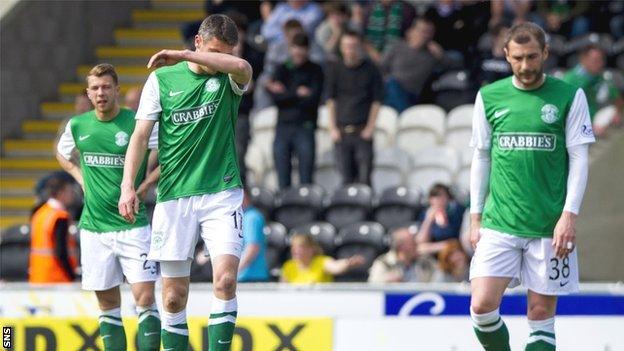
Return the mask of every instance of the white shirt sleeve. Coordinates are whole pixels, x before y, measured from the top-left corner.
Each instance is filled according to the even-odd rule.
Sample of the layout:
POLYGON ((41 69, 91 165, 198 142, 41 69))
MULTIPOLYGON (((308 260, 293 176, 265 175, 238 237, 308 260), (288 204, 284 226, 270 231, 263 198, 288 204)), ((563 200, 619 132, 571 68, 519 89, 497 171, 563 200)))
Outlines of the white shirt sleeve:
POLYGON ((71 159, 72 153, 75 147, 75 142, 71 130, 71 119, 66 124, 65 130, 60 137, 57 146, 57 152, 61 155, 67 160, 71 159))
POLYGON ((474 214, 482 213, 485 204, 485 200, 488 190, 489 179, 491 167, 491 156, 489 150, 475 148, 471 165, 470 186, 470 213, 476 213, 474 214))
POLYGON ((150 149, 157 150, 158 148, 158 138, 159 124, 160 123, 156 122, 153 127, 148 142, 148 148, 150 149))
POLYGON ((470 146, 476 149, 487 150, 491 148, 491 127, 489 123, 486 118, 484 106, 482 98, 480 92, 476 96, 473 113, 472 132, 472 136, 470 142, 470 146))
POLYGON ((143 88, 138 109, 136 114, 135 119, 142 119, 158 121, 162 110, 160 102, 160 93, 158 79, 153 71, 149 76, 143 88))
POLYGON ((228 78, 232 89, 237 95, 243 95, 247 90, 250 84, 251 80, 241 87, 238 83, 234 81, 231 75, 232 74, 228 74, 228 78))
POLYGON ((574 146, 583 144, 594 143, 595 139, 592 128, 586 97, 582 89, 579 88, 576 93, 575 97, 567 117, 566 120, 566 145, 568 148, 574 146))
POLYGON ((567 190, 564 208, 564 210, 577 214, 579 213, 585 190, 588 176, 588 151, 589 147, 587 143, 573 146, 568 146, 567 150, 569 158, 569 171, 567 181, 567 190))

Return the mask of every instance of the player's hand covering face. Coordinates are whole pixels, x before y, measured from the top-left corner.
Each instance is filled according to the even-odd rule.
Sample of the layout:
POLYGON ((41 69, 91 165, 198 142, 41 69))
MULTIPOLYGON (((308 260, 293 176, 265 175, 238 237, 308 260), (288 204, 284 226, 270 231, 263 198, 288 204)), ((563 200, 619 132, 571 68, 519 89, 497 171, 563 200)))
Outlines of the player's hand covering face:
POLYGON ((505 49, 506 57, 512 68, 513 73, 517 80, 523 85, 528 88, 531 88, 540 81, 543 75, 543 69, 544 63, 548 56, 548 49, 546 48, 542 49, 536 39, 532 39, 528 42, 523 44, 516 43, 515 41, 511 40, 505 49))

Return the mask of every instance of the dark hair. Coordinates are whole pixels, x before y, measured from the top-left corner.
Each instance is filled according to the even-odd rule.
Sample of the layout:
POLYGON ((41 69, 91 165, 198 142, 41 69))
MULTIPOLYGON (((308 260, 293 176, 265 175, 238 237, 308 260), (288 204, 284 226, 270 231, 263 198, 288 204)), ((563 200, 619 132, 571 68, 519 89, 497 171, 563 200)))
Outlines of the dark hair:
POLYGON ((343 31, 341 38, 348 36, 357 38, 359 40, 363 39, 362 38, 361 34, 358 31, 348 28, 343 31))
POLYGON ((215 14, 207 17, 201 24, 198 33, 204 40, 208 40, 215 38, 230 46, 235 46, 238 41, 238 30, 236 25, 230 17, 220 14, 215 14))
POLYGON ((509 42, 512 41, 519 44, 525 44, 531 41, 533 37, 539 44, 542 51, 546 46, 546 35, 544 31, 541 27, 534 23, 530 22, 523 22, 513 25, 510 29, 505 40, 505 47, 508 47, 509 42))
POLYGON ((292 39, 291 43, 290 43, 292 46, 309 48, 309 41, 308 36, 304 33, 297 33, 292 39))
POLYGON ((448 198, 451 199, 453 198, 451 191, 449 187, 441 183, 435 183, 431 188, 429 192, 429 197, 436 197, 442 195, 447 195, 448 198))
POLYGON ((603 47, 597 44, 591 43, 593 44, 589 44, 581 48, 578 53, 580 57, 581 56, 584 56, 591 52, 592 51, 596 50, 602 52, 600 53, 605 54, 605 51, 603 47))
POLYGON ((302 26, 301 22, 296 19, 289 19, 284 23, 282 27, 284 31, 287 31, 293 29, 303 29, 303 24, 302 26))
POLYGON ((118 76, 113 65, 106 63, 102 63, 95 66, 91 69, 87 75, 86 79, 88 84, 88 77, 93 76, 97 77, 101 77, 107 75, 111 76, 115 85, 118 85, 118 76))

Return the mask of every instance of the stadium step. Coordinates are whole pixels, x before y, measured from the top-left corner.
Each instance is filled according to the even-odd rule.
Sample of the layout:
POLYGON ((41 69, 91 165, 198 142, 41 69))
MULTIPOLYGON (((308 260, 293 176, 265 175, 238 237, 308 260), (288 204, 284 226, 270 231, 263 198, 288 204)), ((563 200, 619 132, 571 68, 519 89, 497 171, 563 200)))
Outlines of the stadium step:
MULTIPOLYGON (((58 93, 61 99, 61 102, 71 103, 73 104, 76 95, 81 94, 86 88, 86 83, 75 83, 67 82, 60 85, 58 89, 58 93)), ((141 87, 144 81, 139 83, 120 83, 120 93, 122 96, 125 95, 128 89, 136 87, 141 87)), ((79 80, 83 80, 84 76, 79 79, 79 80)))
POLYGON ((24 196, 33 194, 33 190, 37 182, 37 178, 33 177, 2 177, 0 180, 0 196, 24 196))
MULTIPOLYGON (((116 65, 115 69, 118 75, 119 81, 122 84, 126 84, 139 85, 145 82, 150 72, 146 67, 146 65, 116 65)), ((88 65, 82 65, 77 68, 76 72, 78 77, 85 77, 92 68, 92 66, 88 65)))
POLYGON ((153 10, 135 9, 132 14, 132 18, 135 25, 140 28, 158 28, 176 26, 180 27, 183 23, 202 20, 205 16, 203 10, 191 9, 187 10, 161 9, 153 10))
POLYGON ((179 10, 194 10, 203 11, 203 7, 206 0, 153 0, 151 1, 153 9, 164 10, 170 10, 174 9, 179 10))
POLYGON ((41 113, 44 118, 49 119, 55 119, 60 120, 72 116, 74 113, 74 103, 58 102, 45 102, 40 105, 41 113))
POLYGON ((55 171, 60 169, 60 166, 55 158, 51 157, 46 158, 40 157, 29 157, 9 158, 5 157, 0 159, 0 170, 4 177, 7 174, 30 174, 33 176, 37 176, 42 175, 51 171, 55 171))
POLYGON ((30 156, 50 156, 54 155, 54 140, 46 139, 10 139, 4 140, 3 145, 4 155, 9 157, 30 156))
POLYGON ((146 66, 151 56, 164 48, 160 47, 138 46, 127 47, 110 46, 106 47, 100 47, 96 49, 96 55, 100 61, 108 62, 114 65, 141 65, 146 66))
POLYGON ((34 195, 28 196, 3 196, 0 200, 0 208, 4 214, 5 211, 15 212, 22 211, 26 211, 30 210, 33 206, 35 201, 34 200, 34 195))
POLYGON ((60 129, 62 122, 57 120, 25 120, 22 124, 22 132, 25 134, 56 134, 60 129))
POLYGON ((21 211, 18 212, 26 212, 20 215, 19 214, 13 215, 4 215, 0 216, 0 230, 4 230, 10 227, 17 225, 28 224, 30 219, 29 218, 29 212, 21 211))
POLYGON ((142 28, 119 29, 115 30, 115 40, 118 45, 123 46, 146 46, 179 47, 184 44, 179 28, 172 27, 172 28, 142 28))

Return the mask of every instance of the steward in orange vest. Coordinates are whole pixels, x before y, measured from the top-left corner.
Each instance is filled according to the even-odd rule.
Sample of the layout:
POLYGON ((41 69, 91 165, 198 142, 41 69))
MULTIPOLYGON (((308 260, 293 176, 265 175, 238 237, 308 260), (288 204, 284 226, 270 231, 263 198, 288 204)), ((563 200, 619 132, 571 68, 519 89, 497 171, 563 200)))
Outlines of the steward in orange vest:
POLYGON ((75 271, 78 264, 76 242, 73 236, 69 234, 69 227, 71 219, 66 207, 74 201, 74 192, 72 184, 57 178, 48 180, 47 189, 52 196, 41 206, 35 211, 31 219, 31 247, 29 269, 29 283, 55 283, 70 282, 75 279, 75 271))

